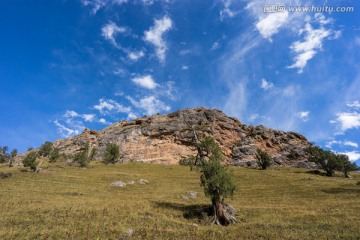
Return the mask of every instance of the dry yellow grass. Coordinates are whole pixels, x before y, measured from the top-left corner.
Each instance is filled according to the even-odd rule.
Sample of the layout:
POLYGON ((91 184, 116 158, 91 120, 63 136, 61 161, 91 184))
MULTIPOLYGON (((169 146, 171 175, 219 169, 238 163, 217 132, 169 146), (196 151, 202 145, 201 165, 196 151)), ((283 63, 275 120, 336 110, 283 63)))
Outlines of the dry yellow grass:
POLYGON ((0 172, 13 172, 12 178, 0 179, 0 207, 1 211, 0 224, 0 239, 182 239, 360 239, 360 185, 355 184, 360 180, 360 174, 353 174, 353 179, 338 177, 331 178, 310 174, 304 169, 285 168, 262 171, 254 169, 240 168, 233 168, 238 189, 233 199, 227 201, 237 209, 239 223, 226 227, 208 225, 202 219, 201 210, 211 202, 205 198, 199 185, 198 173, 189 171, 189 167, 145 164, 135 163, 111 165, 104 165, 99 162, 92 162, 89 168, 84 169, 58 164, 45 164, 43 171, 39 174, 22 172, 15 168, 0 167, 0 172), (110 183, 118 180, 126 182, 135 181, 135 185, 129 185, 124 188, 109 187, 110 183), (189 190, 198 192, 198 198, 186 200, 182 198, 189 190), (136 182, 141 178, 149 180, 149 184, 142 185, 136 182), (131 237, 125 232, 131 228, 133 232, 131 237))

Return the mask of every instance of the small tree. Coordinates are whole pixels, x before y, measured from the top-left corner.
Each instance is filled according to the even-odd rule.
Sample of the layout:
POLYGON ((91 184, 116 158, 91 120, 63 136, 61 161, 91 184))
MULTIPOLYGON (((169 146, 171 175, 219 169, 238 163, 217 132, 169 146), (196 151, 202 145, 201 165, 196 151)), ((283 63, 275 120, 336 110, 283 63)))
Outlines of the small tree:
POLYGON ((206 137, 201 142, 196 144, 198 152, 197 156, 194 158, 188 158, 193 160, 193 166, 196 166, 201 173, 200 178, 201 185, 206 196, 210 198, 212 203, 214 219, 213 223, 220 225, 227 225, 234 222, 237 222, 236 218, 231 215, 236 212, 232 207, 224 202, 224 198, 228 197, 232 197, 236 188, 233 180, 233 176, 227 167, 223 166, 220 161, 223 157, 219 146, 212 137, 206 137))
POLYGON ((41 156, 45 157, 49 156, 49 155, 51 152, 53 148, 53 146, 51 142, 47 141, 40 147, 38 154, 41 156))
POLYGON ((27 154, 27 155, 22 162, 23 162, 24 167, 30 167, 31 170, 36 171, 37 167, 37 164, 35 163, 38 157, 38 154, 35 152, 33 151, 27 154))
POLYGON ((53 148, 49 155, 49 161, 52 163, 56 162, 57 158, 58 160, 60 156, 60 149, 58 148, 53 148))
POLYGON ((96 148, 95 147, 91 149, 91 152, 89 158, 90 161, 94 160, 96 153, 96 148))
POLYGON ((76 154, 74 158, 74 161, 78 163, 82 167, 86 167, 88 163, 89 159, 88 157, 89 153, 89 145, 90 144, 86 143, 81 150, 81 151, 76 154))
POLYGON ((105 145, 107 146, 106 147, 104 152, 103 157, 104 162, 108 164, 109 163, 113 163, 114 165, 118 159, 120 155, 120 150, 118 145, 114 143, 109 143, 105 145))
POLYGON ((8 166, 11 167, 13 167, 13 164, 15 160, 15 156, 16 158, 18 151, 17 153, 17 149, 13 149, 11 153, 10 154, 8 166))
POLYGON ((0 149, 0 163, 3 163, 7 161, 9 157, 8 151, 8 147, 6 146, 1 146, 0 149))
POLYGON ((317 146, 311 146, 305 150, 308 156, 308 161, 313 162, 314 162, 320 165, 323 170, 325 170, 327 176, 332 177, 336 169, 337 170, 342 170, 342 164, 336 154, 330 151, 326 151, 317 146))
POLYGON ((341 170, 343 171, 344 175, 345 176, 343 177, 350 178, 349 172, 354 171, 360 170, 359 169, 359 167, 354 163, 350 161, 348 156, 344 154, 337 154, 337 158, 341 165, 341 170))
POLYGON ((261 150, 262 149, 257 149, 257 151, 255 155, 255 157, 261 170, 266 170, 266 168, 270 166, 272 162, 272 159, 270 155, 266 152, 261 150))

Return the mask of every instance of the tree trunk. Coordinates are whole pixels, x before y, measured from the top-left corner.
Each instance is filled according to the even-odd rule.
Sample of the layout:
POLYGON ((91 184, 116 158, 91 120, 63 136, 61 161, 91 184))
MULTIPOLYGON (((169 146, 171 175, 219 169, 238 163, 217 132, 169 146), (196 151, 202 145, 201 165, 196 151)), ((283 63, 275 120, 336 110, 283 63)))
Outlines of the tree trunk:
POLYGON ((213 209, 214 219, 213 223, 219 225, 225 225, 225 226, 238 221, 236 219, 234 216, 231 215, 235 213, 235 211, 233 207, 229 205, 224 203, 224 198, 221 202, 220 199, 213 198, 212 201, 213 209))

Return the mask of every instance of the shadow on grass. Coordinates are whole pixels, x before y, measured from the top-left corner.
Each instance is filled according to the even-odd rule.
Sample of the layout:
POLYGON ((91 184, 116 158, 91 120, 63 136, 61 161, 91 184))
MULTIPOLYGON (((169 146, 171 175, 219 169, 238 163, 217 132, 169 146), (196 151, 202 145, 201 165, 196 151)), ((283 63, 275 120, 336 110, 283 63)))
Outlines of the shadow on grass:
POLYGON ((322 190, 323 192, 331 194, 339 194, 346 193, 355 194, 353 193, 358 194, 360 194, 360 187, 358 188, 334 188, 322 190))
POLYGON ((189 205, 178 203, 159 201, 160 202, 155 202, 156 207, 168 209, 173 210, 177 210, 183 212, 183 217, 187 219, 197 219, 202 222, 208 222, 210 218, 212 209, 210 205, 200 204, 195 204, 189 205))

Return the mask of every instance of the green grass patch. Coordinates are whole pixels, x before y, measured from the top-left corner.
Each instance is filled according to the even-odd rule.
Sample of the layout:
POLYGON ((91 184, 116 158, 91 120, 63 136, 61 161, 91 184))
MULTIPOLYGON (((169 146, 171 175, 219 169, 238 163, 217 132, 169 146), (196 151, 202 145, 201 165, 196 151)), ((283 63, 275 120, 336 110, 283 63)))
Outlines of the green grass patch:
POLYGON ((209 199, 205 198, 199 183, 199 173, 188 171, 190 167, 133 163, 111 165, 105 165, 99 162, 92 162, 88 168, 80 168, 58 164, 45 164, 41 173, 26 172, 16 168, 0 167, 0 172, 12 173, 11 177, 0 179, 0 239, 128 239, 127 229, 132 229, 133 233, 130 239, 342 239, 360 239, 360 185, 356 185, 360 178, 360 174, 353 174, 354 178, 348 179, 337 176, 332 178, 311 174, 305 169, 285 168, 262 171, 254 169, 240 168, 233 168, 237 190, 233 199, 227 200, 238 212, 237 216, 239 223, 226 227, 209 225, 204 211, 210 204, 209 199), (113 181, 136 182, 123 188, 110 187, 113 181), (182 196, 191 191, 198 191, 198 197, 185 200, 182 196), (149 184, 138 184, 140 178, 148 180, 149 184))

